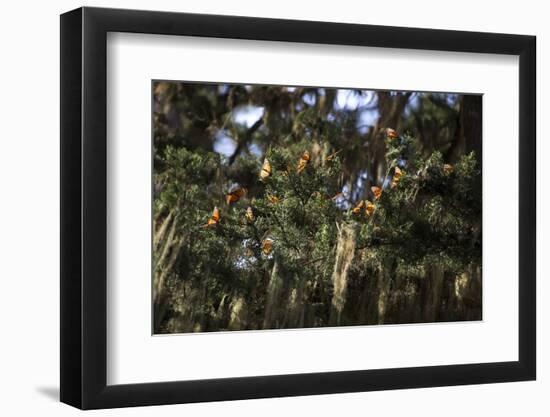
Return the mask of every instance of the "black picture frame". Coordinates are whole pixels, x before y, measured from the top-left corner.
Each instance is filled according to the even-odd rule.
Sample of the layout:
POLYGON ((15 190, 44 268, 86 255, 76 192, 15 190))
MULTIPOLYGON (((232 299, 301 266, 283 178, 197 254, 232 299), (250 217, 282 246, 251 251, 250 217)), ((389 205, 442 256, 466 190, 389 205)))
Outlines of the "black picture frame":
POLYGON ((300 21, 96 8, 84 7, 61 15, 61 369, 61 401, 82 409, 89 409, 336 393, 534 380, 536 376, 536 155, 536 38, 532 36, 300 21), (277 41, 514 55, 519 56, 519 294, 519 361, 504 362, 248 377, 107 386, 107 284, 107 240, 106 41, 108 32, 121 32, 277 41))

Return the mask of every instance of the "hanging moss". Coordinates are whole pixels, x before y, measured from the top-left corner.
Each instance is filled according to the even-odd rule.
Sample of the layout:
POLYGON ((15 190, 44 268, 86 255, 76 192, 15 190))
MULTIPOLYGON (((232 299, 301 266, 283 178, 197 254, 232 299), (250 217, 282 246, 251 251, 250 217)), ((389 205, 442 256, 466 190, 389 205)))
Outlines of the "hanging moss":
POLYGON ((460 146, 452 146, 463 131, 460 100, 421 97, 417 108, 408 107, 413 96, 409 93, 375 92, 372 104, 380 114, 372 127, 363 127, 360 111, 338 105, 337 90, 256 86, 203 86, 178 83, 155 88, 154 146, 153 265, 154 332, 159 333, 230 330, 291 328, 465 320, 481 319, 481 207, 479 159, 463 137, 460 146), (251 124, 237 121, 246 105, 259 109, 259 118, 251 124))
POLYGON ((333 291, 332 303, 333 311, 330 321, 333 324, 340 325, 341 315, 345 305, 346 301, 348 277, 348 272, 354 258, 356 242, 354 225, 343 223, 338 230, 338 237, 336 247, 336 255, 333 273, 332 275, 333 291))

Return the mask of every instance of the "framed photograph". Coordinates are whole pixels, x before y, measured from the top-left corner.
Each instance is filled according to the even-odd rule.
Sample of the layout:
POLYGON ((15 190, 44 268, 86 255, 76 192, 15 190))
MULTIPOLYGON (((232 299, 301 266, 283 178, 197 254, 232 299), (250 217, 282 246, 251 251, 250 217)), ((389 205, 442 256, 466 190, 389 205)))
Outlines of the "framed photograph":
POLYGON ((536 375, 535 37, 529 36, 240 17, 90 8, 81 8, 61 15, 61 401, 85 409, 534 380, 536 375))

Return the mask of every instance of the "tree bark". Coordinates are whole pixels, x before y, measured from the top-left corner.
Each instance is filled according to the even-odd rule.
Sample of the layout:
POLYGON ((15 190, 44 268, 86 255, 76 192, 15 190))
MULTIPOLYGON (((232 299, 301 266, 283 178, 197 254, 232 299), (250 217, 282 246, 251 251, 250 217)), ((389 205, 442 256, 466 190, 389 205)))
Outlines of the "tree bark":
POLYGON ((425 312, 425 316, 424 318, 426 322, 433 322, 438 320, 441 307, 442 291, 444 276, 444 271, 442 266, 438 264, 434 264, 426 267, 426 268, 430 282, 430 292, 425 312))
POLYGON ((458 118, 458 124, 455 137, 453 144, 449 150, 448 156, 448 160, 453 163, 457 161, 460 155, 467 154, 474 151, 478 162, 478 166, 481 171, 482 167, 482 100, 481 96, 471 95, 463 95, 460 101, 460 108, 458 118))

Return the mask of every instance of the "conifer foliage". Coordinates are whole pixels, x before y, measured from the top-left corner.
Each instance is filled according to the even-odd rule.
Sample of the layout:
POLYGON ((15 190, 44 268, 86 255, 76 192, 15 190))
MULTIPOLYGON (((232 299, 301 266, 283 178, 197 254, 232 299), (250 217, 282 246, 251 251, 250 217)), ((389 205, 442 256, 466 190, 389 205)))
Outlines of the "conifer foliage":
POLYGON ((155 84, 154 147, 153 293, 155 333, 293 328, 481 319, 481 175, 476 153, 459 134, 469 129, 460 125, 462 101, 450 102, 438 97, 418 96, 421 103, 412 107, 410 93, 372 93, 370 105, 380 113, 376 123, 363 130, 359 124, 360 109, 349 110, 338 105, 337 90, 252 86, 223 86, 164 82, 155 84), (240 124, 234 116, 250 106, 261 107, 262 114, 254 123, 240 124), (382 111, 387 100, 395 104, 406 103, 395 115, 382 111), (219 152, 219 142, 231 141, 231 152, 219 152), (394 126, 379 126, 393 117, 394 126))

